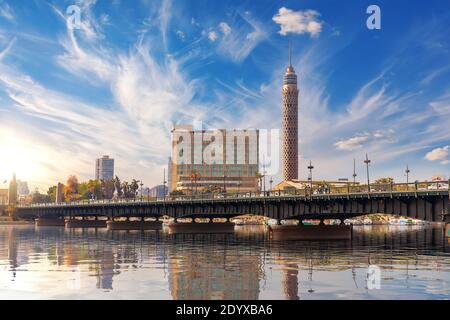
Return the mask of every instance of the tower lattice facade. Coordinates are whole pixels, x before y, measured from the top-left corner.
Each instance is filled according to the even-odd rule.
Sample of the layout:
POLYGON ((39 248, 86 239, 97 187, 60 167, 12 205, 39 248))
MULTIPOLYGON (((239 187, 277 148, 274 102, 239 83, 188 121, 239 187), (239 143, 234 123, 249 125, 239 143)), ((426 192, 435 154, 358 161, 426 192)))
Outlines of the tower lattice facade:
POLYGON ((290 58, 289 65, 284 76, 284 81, 282 91, 282 118, 282 145, 283 167, 283 179, 286 181, 298 179, 298 96, 299 92, 297 86, 297 76, 291 62, 290 58))

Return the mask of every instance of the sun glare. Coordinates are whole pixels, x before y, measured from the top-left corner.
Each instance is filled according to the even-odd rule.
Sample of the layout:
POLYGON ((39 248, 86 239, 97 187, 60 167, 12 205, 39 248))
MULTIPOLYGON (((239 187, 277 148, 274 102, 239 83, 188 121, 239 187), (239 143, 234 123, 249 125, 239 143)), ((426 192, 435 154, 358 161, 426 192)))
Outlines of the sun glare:
POLYGON ((41 174, 42 169, 39 164, 42 156, 35 147, 32 146, 20 139, 13 137, 4 136, 4 137, 0 143, 0 175, 1 183, 12 178, 13 173, 16 173, 18 179, 25 180, 36 180, 41 174))

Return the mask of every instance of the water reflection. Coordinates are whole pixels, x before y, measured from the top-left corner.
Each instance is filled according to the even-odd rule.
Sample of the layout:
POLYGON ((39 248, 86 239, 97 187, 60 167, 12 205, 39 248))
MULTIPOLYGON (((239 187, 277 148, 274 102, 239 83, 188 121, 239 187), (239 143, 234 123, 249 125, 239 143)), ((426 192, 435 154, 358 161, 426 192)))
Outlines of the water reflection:
POLYGON ((353 241, 317 242, 287 241, 270 241, 264 228, 256 226, 239 227, 235 234, 201 235, 169 235, 162 231, 114 231, 85 229, 39 228, 32 226, 0 226, 0 298, 74 298, 199 299, 361 299, 449 298, 450 294, 450 245, 441 227, 407 227, 383 226, 355 227, 353 241), (381 268, 381 289, 371 291, 367 285, 367 269, 371 264, 381 268))

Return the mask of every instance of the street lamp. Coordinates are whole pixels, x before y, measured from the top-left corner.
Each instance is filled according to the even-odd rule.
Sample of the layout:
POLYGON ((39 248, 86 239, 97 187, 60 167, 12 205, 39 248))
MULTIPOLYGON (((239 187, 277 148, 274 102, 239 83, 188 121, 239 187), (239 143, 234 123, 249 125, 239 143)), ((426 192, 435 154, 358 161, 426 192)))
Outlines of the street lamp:
POLYGON ((270 191, 272 191, 273 178, 271 178, 269 182, 270 184, 270 191))
POLYGON ((357 178, 356 169, 356 159, 354 159, 353 174, 353 184, 355 187, 356 183, 356 176, 357 178))
POLYGON ((165 202, 166 192, 166 182, 167 184, 166 178, 165 169, 164 167, 163 180, 163 199, 165 202))
POLYGON ((366 152, 366 159, 364 161, 365 165, 366 163, 367 177, 368 190, 369 194, 371 192, 370 187, 369 169, 369 166, 371 162, 372 161, 368 159, 368 156, 366 152))
POLYGON ((265 168, 265 156, 263 153, 263 170, 262 174, 263 178, 262 176, 263 180, 263 195, 265 195, 265 190, 266 192, 265 185, 265 177, 266 173, 265 168))
POLYGON ((223 192, 225 195, 226 191, 226 177, 227 177, 225 173, 223 175, 223 192))
POLYGON ((309 175, 310 184, 311 192, 312 194, 313 186, 313 180, 312 171, 314 168, 314 166, 312 166, 311 160, 310 163, 308 167, 306 168, 308 168, 310 172, 310 177, 309 175))
POLYGON ((140 184, 141 190, 141 203, 143 200, 143 183, 141 180, 140 184))
POLYGON ((406 172, 406 177, 407 189, 408 191, 409 185, 409 176, 410 170, 408 164, 406 167, 405 174, 406 172))

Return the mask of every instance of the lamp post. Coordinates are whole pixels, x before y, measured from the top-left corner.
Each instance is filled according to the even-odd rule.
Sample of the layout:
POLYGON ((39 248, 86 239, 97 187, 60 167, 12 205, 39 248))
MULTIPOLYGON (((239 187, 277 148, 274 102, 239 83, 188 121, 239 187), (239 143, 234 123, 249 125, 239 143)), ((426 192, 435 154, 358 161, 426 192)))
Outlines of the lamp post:
POLYGON ((407 191, 409 188, 409 176, 410 170, 408 165, 407 164, 405 172, 406 173, 406 177, 407 191))
POLYGON ((364 161, 365 165, 366 163, 367 177, 368 190, 369 194, 371 192, 370 187, 370 183, 369 170, 369 166, 371 162, 371 159, 370 161, 366 152, 366 159, 364 161))
POLYGON ((163 200, 165 201, 166 194, 165 190, 166 191, 165 187, 167 182, 166 179, 165 169, 164 167, 163 178, 163 200))
POLYGON ((239 175, 238 182, 237 187, 238 185, 238 190, 237 192, 239 197, 241 182, 241 173, 239 169, 239 175))
POLYGON ((356 184, 356 176, 357 178, 356 169, 356 159, 354 159, 353 174, 353 186, 357 185, 356 184))
POLYGON ((143 183, 144 182, 140 181, 141 193, 140 191, 141 195, 141 203, 143 200, 143 183))
POLYGON ((223 192, 225 195, 226 191, 226 173, 224 173, 223 176, 223 192))
POLYGON ((265 195, 265 190, 266 192, 265 185, 265 177, 266 173, 265 168, 265 156, 263 153, 263 173, 262 171, 263 178, 262 176, 263 180, 263 195, 265 195))
POLYGON ((309 179, 310 181, 311 195, 313 191, 313 180, 312 171, 314 168, 314 166, 312 166, 311 160, 310 163, 308 167, 306 168, 308 168, 310 172, 309 179))
POLYGON ((270 191, 272 191, 273 179, 272 177, 269 182, 270 184, 270 191))
POLYGON ((409 181, 409 176, 410 170, 408 164, 405 171, 406 175, 406 182, 408 185, 409 181))

